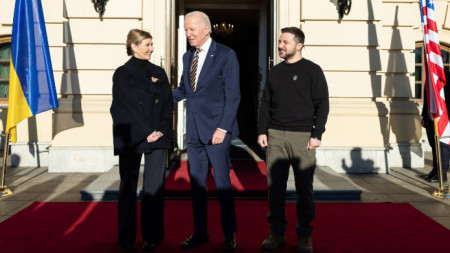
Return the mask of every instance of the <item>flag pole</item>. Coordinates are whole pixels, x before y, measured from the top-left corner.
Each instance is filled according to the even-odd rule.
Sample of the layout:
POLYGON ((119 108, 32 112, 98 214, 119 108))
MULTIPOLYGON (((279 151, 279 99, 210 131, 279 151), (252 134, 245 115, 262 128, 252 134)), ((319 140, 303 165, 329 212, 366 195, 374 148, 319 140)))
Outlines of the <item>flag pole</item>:
POLYGON ((5 184, 6 174, 7 162, 9 150, 9 138, 10 136, 8 132, 5 132, 5 137, 3 153, 3 163, 1 175, 2 175, 1 179, 0 192, 0 197, 7 196, 12 194, 12 191, 8 189, 6 185, 5 184))
POLYGON ((438 128, 438 122, 437 118, 434 119, 435 137, 434 135, 435 141, 435 145, 437 164, 437 172, 439 185, 437 190, 432 194, 434 197, 441 198, 450 198, 450 188, 444 186, 443 180, 442 161, 440 144, 440 140, 438 128))

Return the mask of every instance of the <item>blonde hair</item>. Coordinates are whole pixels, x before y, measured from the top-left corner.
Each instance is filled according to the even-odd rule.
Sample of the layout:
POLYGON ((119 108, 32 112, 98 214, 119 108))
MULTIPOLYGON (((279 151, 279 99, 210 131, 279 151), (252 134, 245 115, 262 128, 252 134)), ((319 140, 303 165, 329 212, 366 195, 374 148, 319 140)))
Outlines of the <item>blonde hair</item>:
POLYGON ((200 19, 200 23, 204 25, 205 26, 207 25, 209 29, 209 33, 212 33, 212 28, 211 23, 209 18, 204 12, 198 11, 194 11, 187 13, 185 16, 185 20, 193 16, 198 16, 200 19))
POLYGON ((138 45, 144 40, 149 38, 152 39, 152 37, 150 33, 146 31, 138 29, 134 29, 130 30, 127 36, 126 47, 127 55, 129 56, 133 55, 133 51, 131 45, 133 44, 138 45))

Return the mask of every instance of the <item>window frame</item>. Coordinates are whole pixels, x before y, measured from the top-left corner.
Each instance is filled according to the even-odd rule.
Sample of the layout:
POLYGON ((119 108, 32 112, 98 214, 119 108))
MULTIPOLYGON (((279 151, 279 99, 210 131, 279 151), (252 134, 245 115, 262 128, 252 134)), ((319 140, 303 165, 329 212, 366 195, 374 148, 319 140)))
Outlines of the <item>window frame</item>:
MULTIPOLYGON (((415 66, 414 67, 415 70, 417 66, 421 66, 421 75, 422 79, 420 81, 416 81, 414 77, 414 82, 415 86, 419 84, 420 82, 421 88, 421 95, 420 99, 415 97, 411 98, 412 101, 419 102, 421 105, 423 102, 423 97, 425 85, 425 80, 424 55, 425 57, 424 49, 424 45, 423 41, 421 42, 416 42, 415 47, 416 48, 420 47, 422 48, 421 61, 419 64, 414 61, 415 66)), ((445 44, 440 44, 440 49, 444 51, 447 51, 450 55, 450 46, 445 44)), ((450 70, 450 59, 449 57, 449 62, 445 63, 443 63, 444 67, 450 70)), ((418 73, 414 72, 414 76, 418 75, 416 74, 418 73)))
MULTIPOLYGON (((11 35, 8 35, 4 36, 0 36, 0 44, 10 43, 11 41, 11 35)), ((9 99, 7 98, 0 98, 0 108, 6 108, 8 107, 8 103, 9 99)), ((7 62, 10 62, 10 60, 7 60, 7 62)), ((1 61, 6 61, 4 60, 0 60, 1 61)))

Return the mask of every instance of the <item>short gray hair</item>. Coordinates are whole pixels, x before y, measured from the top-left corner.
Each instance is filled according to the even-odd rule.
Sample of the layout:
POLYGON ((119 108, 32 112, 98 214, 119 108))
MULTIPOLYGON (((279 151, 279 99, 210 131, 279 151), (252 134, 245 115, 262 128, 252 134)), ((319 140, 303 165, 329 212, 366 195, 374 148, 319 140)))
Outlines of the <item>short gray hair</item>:
POLYGON ((204 12, 198 11, 194 11, 187 13, 185 16, 185 20, 189 18, 194 16, 198 16, 200 20, 200 24, 201 23, 204 25, 209 27, 209 33, 212 33, 212 28, 211 23, 209 18, 204 12))

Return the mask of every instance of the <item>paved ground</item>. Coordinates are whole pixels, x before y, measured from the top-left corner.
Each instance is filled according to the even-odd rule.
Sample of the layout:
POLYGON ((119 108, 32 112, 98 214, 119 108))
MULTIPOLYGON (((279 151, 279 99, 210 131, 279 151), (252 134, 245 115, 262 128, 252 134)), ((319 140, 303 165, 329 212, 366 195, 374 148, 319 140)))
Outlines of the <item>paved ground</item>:
MULTIPOLYGON (((430 171, 431 158, 429 153, 426 153, 425 168, 416 169, 394 168, 390 168, 390 174, 338 174, 339 180, 331 178, 319 178, 315 184, 319 187, 326 187, 332 189, 340 189, 343 178, 362 190, 361 202, 407 202, 441 224, 450 229, 450 199, 437 199, 431 195, 438 187, 438 183, 429 183, 422 180, 418 176, 430 171)), ((6 181, 7 187, 13 191, 13 195, 0 197, 0 222, 3 221, 36 201, 81 201, 80 195, 80 191, 88 187, 96 180, 101 177, 105 173, 48 173, 46 168, 8 168, 7 172, 6 181)))

